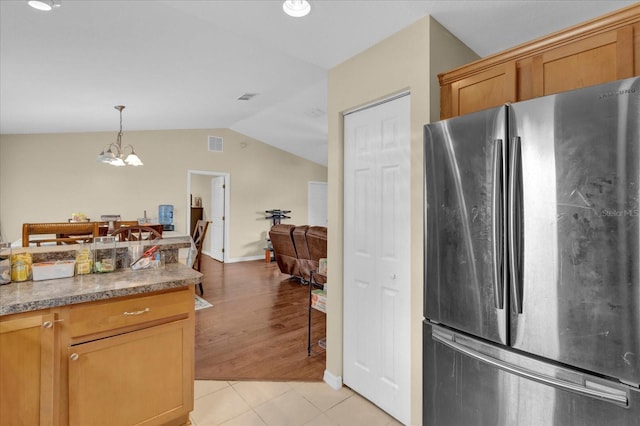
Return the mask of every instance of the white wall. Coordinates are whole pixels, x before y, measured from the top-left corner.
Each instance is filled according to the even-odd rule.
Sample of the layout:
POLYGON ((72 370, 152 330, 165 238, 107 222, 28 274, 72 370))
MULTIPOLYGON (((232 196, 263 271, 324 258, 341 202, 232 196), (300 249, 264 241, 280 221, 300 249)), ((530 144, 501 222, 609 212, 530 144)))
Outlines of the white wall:
POLYGON ((285 223, 304 224, 307 218, 307 181, 326 181, 328 169, 228 129, 145 131, 128 132, 124 129, 123 144, 132 144, 144 163, 142 167, 115 167, 97 163, 95 159, 104 146, 114 141, 118 132, 16 135, 0 135, 0 229, 5 240, 13 241, 21 237, 21 223, 66 221, 73 212, 83 212, 93 220, 99 220, 101 214, 121 214, 123 221, 142 217, 144 209, 149 216, 157 216, 158 204, 173 204, 176 231, 187 232, 187 169, 230 173, 230 234, 229 255, 230 259, 263 258, 264 239, 271 223, 264 219, 264 210, 276 208, 292 210, 291 219, 285 223), (224 137, 224 153, 208 152, 207 139, 209 135, 224 137))

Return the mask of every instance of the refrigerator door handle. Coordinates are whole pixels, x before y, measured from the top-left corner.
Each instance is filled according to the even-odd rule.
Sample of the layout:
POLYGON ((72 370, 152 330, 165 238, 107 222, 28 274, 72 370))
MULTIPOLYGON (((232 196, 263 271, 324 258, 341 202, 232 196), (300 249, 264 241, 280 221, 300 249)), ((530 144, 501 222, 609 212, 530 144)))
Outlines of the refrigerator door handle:
POLYGON ((494 174, 493 178, 492 197, 492 221, 493 239, 492 243, 494 274, 494 305, 496 309, 504 309, 504 289, 502 285, 504 252, 503 233, 503 214, 502 191, 501 189, 503 185, 502 178, 502 160, 503 156, 502 141, 501 139, 494 140, 492 158, 493 156, 493 170, 494 174))
POLYGON ((521 285, 520 281, 522 276, 521 247, 522 240, 520 223, 521 217, 521 204, 520 200, 521 190, 521 144, 520 137, 514 137, 512 141, 509 167, 508 220, 509 262, 509 266, 511 279, 511 283, 515 301, 514 305, 516 313, 523 313, 523 306, 521 285))
POLYGON ((507 372, 556 388, 573 392, 593 398, 624 406, 628 406, 628 397, 625 391, 600 384, 593 383, 588 380, 583 380, 581 384, 548 376, 526 368, 498 359, 469 347, 463 343, 455 340, 455 335, 439 331, 434 328, 432 332, 432 338, 436 341, 447 346, 456 351, 475 359, 507 372))

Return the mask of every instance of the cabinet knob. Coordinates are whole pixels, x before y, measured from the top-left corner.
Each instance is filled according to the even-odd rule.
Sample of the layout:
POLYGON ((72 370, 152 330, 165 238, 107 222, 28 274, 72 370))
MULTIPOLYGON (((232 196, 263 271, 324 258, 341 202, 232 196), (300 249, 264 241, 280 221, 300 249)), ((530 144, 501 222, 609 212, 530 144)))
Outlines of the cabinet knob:
POLYGON ((52 328, 54 323, 58 322, 62 322, 64 320, 62 319, 56 319, 58 320, 50 321, 46 321, 42 324, 43 328, 47 328, 48 329, 52 328))
POLYGON ((76 353, 72 353, 70 356, 70 360, 75 361, 79 359, 79 355, 76 353))
POLYGON ((396 275, 395 273, 391 273, 390 276, 391 279, 394 280, 398 277, 396 275))

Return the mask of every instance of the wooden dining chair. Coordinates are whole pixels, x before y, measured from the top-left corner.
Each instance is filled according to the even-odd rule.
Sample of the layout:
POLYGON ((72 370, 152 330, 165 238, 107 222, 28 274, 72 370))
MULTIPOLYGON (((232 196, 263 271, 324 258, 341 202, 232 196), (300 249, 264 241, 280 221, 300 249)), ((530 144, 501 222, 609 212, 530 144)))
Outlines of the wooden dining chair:
POLYGON ((114 230, 110 235, 116 237, 116 241, 138 241, 162 239, 162 225, 132 225, 130 226, 121 226, 114 230))
POLYGON ((51 223, 24 223, 22 231, 22 247, 28 247, 32 244, 39 246, 42 244, 54 244, 58 245, 67 244, 76 244, 82 242, 92 242, 94 237, 99 236, 99 222, 53 222, 51 223))
MULTIPOLYGON (((210 222, 203 220, 198 220, 195 226, 192 237, 194 244, 196 248, 196 253, 195 258, 193 263, 193 267, 196 271, 200 272, 201 262, 201 257, 202 249, 208 226, 210 222)), ((203 287, 202 283, 199 283, 199 289, 202 296, 203 294, 203 287)))

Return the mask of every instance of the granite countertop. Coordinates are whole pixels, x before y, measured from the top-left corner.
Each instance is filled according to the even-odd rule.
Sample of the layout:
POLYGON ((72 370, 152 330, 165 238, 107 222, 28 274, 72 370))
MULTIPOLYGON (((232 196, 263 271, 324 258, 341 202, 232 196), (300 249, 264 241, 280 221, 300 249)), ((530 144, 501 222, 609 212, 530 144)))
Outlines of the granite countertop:
POLYGON ((198 284, 202 281, 202 274, 181 263, 170 263, 161 268, 134 271, 128 268, 119 269, 112 273, 79 275, 73 277, 41 281, 35 281, 13 282, 9 284, 0 286, 0 315, 4 315, 55 307, 146 293, 198 284))

